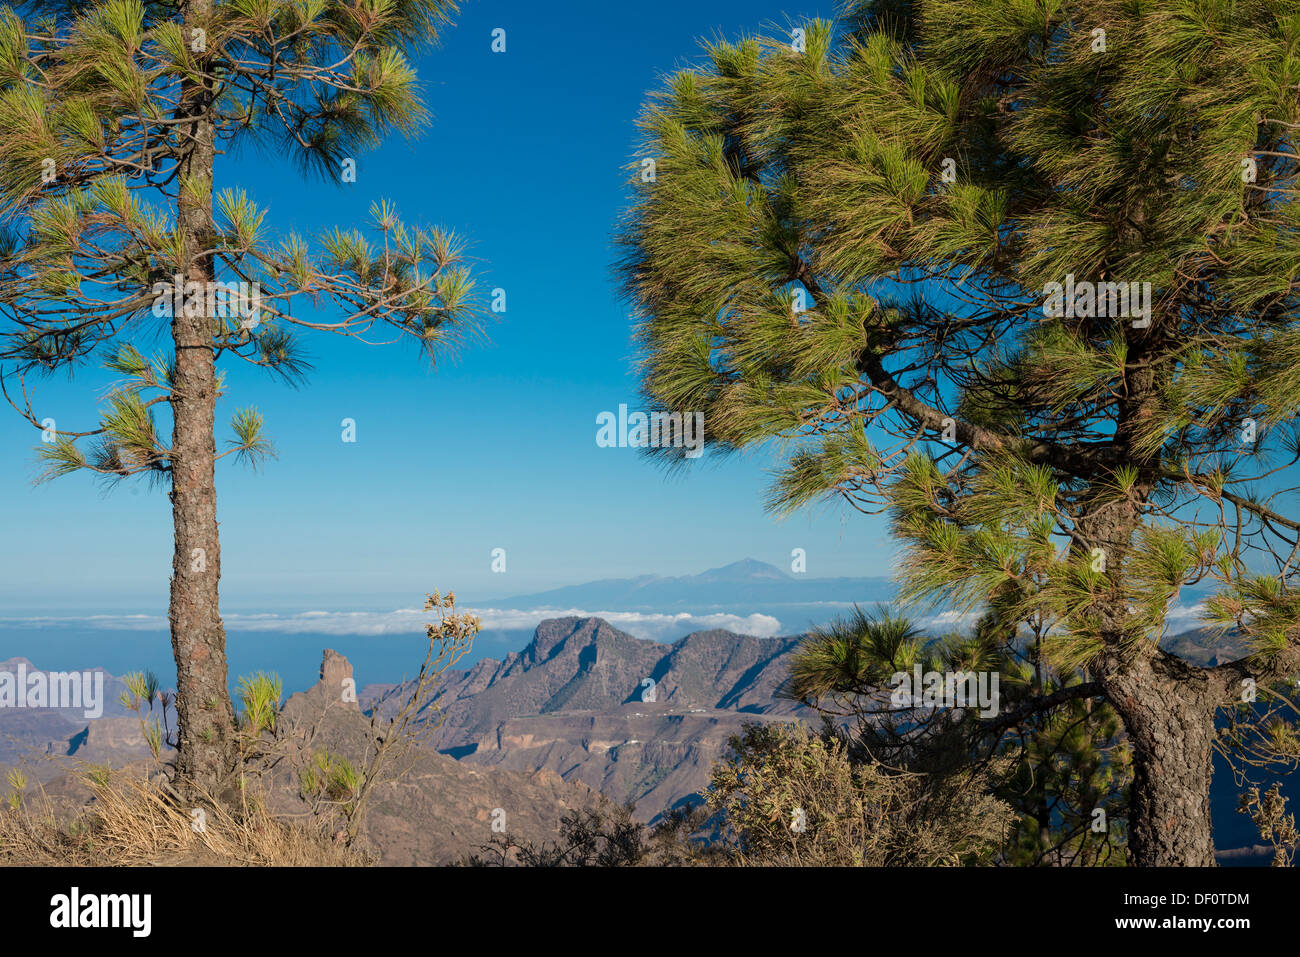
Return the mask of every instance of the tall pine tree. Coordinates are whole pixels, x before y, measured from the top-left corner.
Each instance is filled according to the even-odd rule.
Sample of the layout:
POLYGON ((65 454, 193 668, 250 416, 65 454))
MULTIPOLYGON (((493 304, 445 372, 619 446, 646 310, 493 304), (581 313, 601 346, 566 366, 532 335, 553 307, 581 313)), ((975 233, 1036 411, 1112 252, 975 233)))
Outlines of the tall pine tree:
POLYGON ((49 476, 86 470, 112 480, 145 475, 169 486, 175 530, 169 617, 178 678, 178 779, 183 789, 229 800, 237 757, 218 589, 221 567, 213 463, 228 454, 256 461, 272 451, 255 408, 235 413, 228 447, 218 455, 213 419, 223 388, 218 362, 243 361, 293 380, 306 368, 294 334, 299 327, 356 336, 412 338, 431 356, 472 325, 471 280, 454 236, 404 225, 387 202, 377 204, 367 230, 329 231, 315 246, 299 235, 273 236, 263 210, 242 189, 215 190, 221 156, 233 145, 250 140, 336 182, 354 180, 357 158, 392 132, 415 134, 427 121, 409 54, 431 42, 456 8, 450 0, 186 0, 176 3, 135 0, 35 0, 20 12, 0 8, 0 311, 6 321, 0 351, 6 396, 47 439, 41 450, 49 476), (97 355, 123 380, 108 396, 98 427, 79 432, 49 426, 31 389, 33 376, 72 370, 97 355), (135 343, 161 335, 169 346, 149 357, 135 343), (170 442, 155 417, 170 417, 170 442))
POLYGON ((1135 864, 1214 864, 1209 795, 1213 749, 1290 760, 1297 754, 1292 728, 1276 720, 1224 737, 1215 716, 1275 698, 1300 669, 1300 594, 1295 590, 1298 522, 1290 492, 1300 449, 1292 421, 1300 407, 1298 129, 1300 125, 1300 4, 1287 0, 880 0, 855 5, 842 24, 799 24, 787 35, 710 46, 705 64, 670 77, 642 119, 654 176, 641 177, 624 236, 626 288, 641 312, 642 387, 656 408, 703 413, 712 453, 780 439, 791 444, 769 504, 782 512, 828 496, 865 510, 886 508, 902 546, 903 596, 984 612, 1002 628, 1041 635, 1042 660, 1069 680, 1049 692, 1024 694, 994 722, 1048 715, 1078 700, 1105 703, 1118 714, 1133 756, 1127 846, 1135 864), (1205 616, 1247 648, 1237 659, 1202 668, 1161 649, 1171 606, 1193 586, 1213 586, 1205 616))

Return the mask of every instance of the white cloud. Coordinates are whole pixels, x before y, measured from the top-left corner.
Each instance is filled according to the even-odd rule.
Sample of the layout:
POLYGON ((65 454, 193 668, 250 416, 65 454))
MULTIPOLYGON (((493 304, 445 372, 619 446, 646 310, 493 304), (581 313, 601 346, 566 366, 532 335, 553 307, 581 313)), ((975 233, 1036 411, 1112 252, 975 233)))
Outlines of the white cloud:
MULTIPOLYGON (((922 630, 932 632, 963 631, 973 629, 983 612, 979 611, 960 612, 953 610, 947 610, 928 615, 919 616, 914 619, 914 624, 922 630)), ((1170 634, 1178 634, 1205 626, 1202 617, 1206 607, 1203 602, 1189 606, 1177 603, 1170 606, 1166 614, 1166 626, 1170 634)))
POLYGON ((1170 607, 1166 614, 1166 624, 1170 633, 1178 633, 1198 628, 1205 627, 1208 623, 1202 619, 1206 609, 1204 601, 1190 606, 1176 604, 1170 607))
MULTIPOLYGON (((695 631, 719 628, 766 638, 780 634, 780 620, 765 614, 736 615, 726 613, 699 615, 541 608, 532 610, 463 609, 481 617, 485 630, 530 630, 544 619, 568 617, 598 617, 635 636, 671 641, 695 631)), ((433 613, 417 609, 399 609, 387 612, 334 612, 314 610, 293 614, 223 614, 227 631, 379 636, 422 633, 425 623, 435 620, 433 613)), ((168 626, 166 616, 134 615, 99 615, 84 617, 0 618, 0 627, 76 627, 115 630, 166 631, 168 626)))
POLYGON ((914 623, 923 630, 960 630, 973 627, 980 617, 981 612, 977 611, 969 612, 946 611, 936 614, 919 617, 914 623))
MULTIPOLYGON (((481 616, 485 631, 531 631, 541 620, 568 617, 598 617, 635 636, 669 642, 696 631, 719 629, 761 637, 772 637, 782 634, 782 622, 773 616, 757 613, 746 615, 727 613, 693 614, 684 612, 671 614, 566 608, 543 608, 523 610, 482 608, 465 610, 481 616)), ((399 609, 385 612, 347 612, 316 610, 297 613, 227 614, 222 616, 229 632, 379 636, 420 634, 433 615, 420 609, 399 609)), ((77 617, 0 618, 0 628, 80 627, 110 630, 167 631, 167 617, 159 615, 126 614, 77 617)), ((916 626, 931 632, 971 629, 981 613, 948 610, 915 618, 916 626)), ((1170 633, 1176 634, 1203 626, 1204 602, 1188 606, 1175 603, 1168 611, 1166 621, 1170 633)))

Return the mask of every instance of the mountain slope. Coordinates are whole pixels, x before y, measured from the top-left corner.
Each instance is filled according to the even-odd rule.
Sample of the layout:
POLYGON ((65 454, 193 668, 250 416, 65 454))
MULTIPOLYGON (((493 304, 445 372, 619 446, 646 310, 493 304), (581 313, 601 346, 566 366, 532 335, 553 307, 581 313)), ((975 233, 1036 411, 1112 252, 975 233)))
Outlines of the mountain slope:
MULTIPOLYGON (((556 841, 563 814, 596 804, 600 797, 584 786, 545 769, 474 766, 427 748, 417 748, 401 762, 402 773, 376 787, 362 831, 363 844, 384 864, 403 866, 451 863, 477 852, 496 836, 493 823, 499 819, 513 836, 532 842, 556 841)), ((144 741, 135 714, 77 721, 53 709, 13 709, 0 712, 0 733, 25 732, 27 741, 14 741, 0 756, 0 782, 10 767, 21 767, 30 779, 40 782, 40 797, 61 822, 72 821, 94 801, 84 776, 89 764, 105 764, 146 773, 159 771, 144 741)), ((285 754, 296 759, 278 762, 275 771, 257 786, 275 812, 305 820, 310 808, 301 798, 297 769, 305 755, 322 748, 361 767, 371 745, 370 720, 353 704, 340 701, 340 680, 353 677, 351 664, 342 656, 326 650, 318 683, 286 701, 279 718, 285 754), (304 755, 294 755, 297 745, 308 748, 304 755)), ((119 679, 106 676, 106 686, 123 687, 119 679)), ((175 758, 169 748, 163 764, 175 758)))
MULTIPOLYGON (((774 697, 798 638, 765 639, 718 630, 694 633, 670 645, 633 637, 598 618, 569 618, 542 621, 528 646, 498 662, 487 658, 468 670, 449 672, 427 718, 441 722, 432 739, 438 749, 470 762, 520 770, 548 769, 608 794, 616 800, 637 802, 639 816, 647 819, 704 788, 712 765, 724 755, 727 739, 748 721, 790 720, 806 709, 774 697)), ((371 686, 362 692, 363 705, 389 709, 402 693, 401 686, 371 686)))

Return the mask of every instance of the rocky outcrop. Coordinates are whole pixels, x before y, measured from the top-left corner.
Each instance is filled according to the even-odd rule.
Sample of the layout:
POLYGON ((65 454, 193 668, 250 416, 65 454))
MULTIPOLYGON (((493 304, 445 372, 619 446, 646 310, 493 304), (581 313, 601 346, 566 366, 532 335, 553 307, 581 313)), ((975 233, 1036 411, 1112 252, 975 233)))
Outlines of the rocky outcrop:
POLYGON ((326 649, 323 654, 317 683, 305 691, 292 695, 285 704, 286 712, 309 711, 317 713, 344 711, 359 713, 357 686, 353 671, 353 667, 347 658, 332 649, 326 649))
POLYGON ((346 657, 330 649, 326 649, 323 654, 318 685, 323 694, 338 694, 341 703, 352 710, 359 710, 357 694, 357 688, 352 666, 346 657))

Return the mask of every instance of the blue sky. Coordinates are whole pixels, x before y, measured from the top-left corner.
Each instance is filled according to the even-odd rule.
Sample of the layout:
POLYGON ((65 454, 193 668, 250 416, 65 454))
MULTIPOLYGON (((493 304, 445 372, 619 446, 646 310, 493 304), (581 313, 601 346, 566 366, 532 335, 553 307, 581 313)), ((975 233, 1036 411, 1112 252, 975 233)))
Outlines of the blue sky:
MULTIPOLYGON (((507 313, 491 316, 489 339, 432 373, 408 345, 377 347, 319 334, 304 339, 315 368, 304 388, 290 389, 248 368, 228 366, 229 393, 219 408, 219 426, 237 406, 258 405, 280 456, 259 474, 223 461, 217 468, 223 551, 223 604, 226 610, 409 607, 434 586, 480 600, 605 577, 688 574, 750 556, 788 568, 792 547, 806 549, 809 577, 888 575, 890 550, 880 520, 825 507, 779 523, 764 513, 760 501, 774 460, 761 454, 720 462, 707 454, 684 474, 668 476, 631 450, 596 447, 596 414, 636 400, 628 312, 612 281, 612 233, 625 201, 638 109, 663 74, 697 57, 700 39, 834 15, 834 2, 793 5, 733 0, 669 0, 651 5, 586 1, 545 4, 469 2, 439 47, 418 63, 434 125, 417 141, 396 140, 358 160, 358 182, 344 187, 304 180, 288 165, 250 149, 219 166, 217 187, 242 186, 268 210, 273 228, 313 234, 329 226, 362 224, 374 199, 391 198, 406 221, 445 225, 471 241, 485 306, 494 286, 507 290, 507 313), (491 573, 491 550, 506 548, 506 573, 491 573), (342 443, 340 421, 356 419, 357 443, 342 443), (491 52, 491 31, 507 30, 506 53, 491 52)), ((0 556, 0 614, 164 610, 171 559, 169 503, 163 490, 130 483, 107 492, 86 475, 34 487, 36 431, 0 408, 0 526, 13 546, 0 556)), ((92 371, 71 383, 54 379, 38 386, 36 409, 66 430, 89 426, 107 378, 92 371)))

